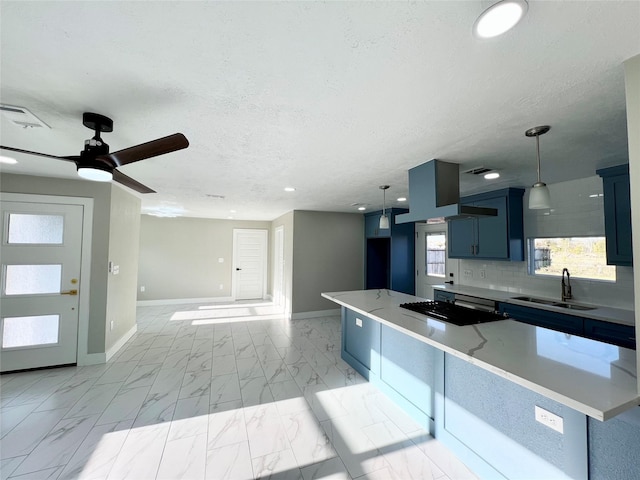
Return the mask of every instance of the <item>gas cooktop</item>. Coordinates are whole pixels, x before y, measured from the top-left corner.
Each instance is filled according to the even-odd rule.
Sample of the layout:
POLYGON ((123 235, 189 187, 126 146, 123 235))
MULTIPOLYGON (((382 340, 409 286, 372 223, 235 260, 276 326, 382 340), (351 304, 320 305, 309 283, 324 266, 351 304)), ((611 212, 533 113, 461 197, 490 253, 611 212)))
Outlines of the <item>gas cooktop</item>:
POLYGON ((440 320, 460 326, 483 323, 505 319, 506 317, 500 313, 488 311, 478 310, 456 305, 452 303, 440 301, 425 301, 425 302, 403 303, 400 307, 440 320))

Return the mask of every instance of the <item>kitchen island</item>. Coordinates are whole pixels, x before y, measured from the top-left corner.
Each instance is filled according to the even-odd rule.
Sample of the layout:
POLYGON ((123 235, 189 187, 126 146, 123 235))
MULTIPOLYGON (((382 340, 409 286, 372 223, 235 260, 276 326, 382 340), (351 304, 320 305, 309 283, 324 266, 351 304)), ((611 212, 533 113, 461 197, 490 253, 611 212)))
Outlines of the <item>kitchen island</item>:
MULTIPOLYGON (((637 388, 635 351, 507 319, 486 323, 460 327, 400 308, 399 304, 420 301, 417 297, 387 290, 322 293, 324 297, 343 307, 343 358, 357 370, 387 393, 442 441, 449 446, 483 478, 597 478, 591 457, 598 457, 598 441, 590 436, 588 416, 600 423, 628 410, 637 412, 640 399, 637 388), (535 415, 542 415, 544 424, 536 421, 535 415)), ((630 471, 640 472, 635 464, 630 471)))

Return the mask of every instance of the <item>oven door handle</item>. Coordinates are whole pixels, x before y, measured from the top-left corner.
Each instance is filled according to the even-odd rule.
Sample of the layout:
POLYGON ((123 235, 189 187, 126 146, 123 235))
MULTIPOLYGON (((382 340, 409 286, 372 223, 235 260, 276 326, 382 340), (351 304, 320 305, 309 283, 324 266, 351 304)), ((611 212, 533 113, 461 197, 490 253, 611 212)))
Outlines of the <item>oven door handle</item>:
POLYGON ((463 307, 481 311, 490 312, 494 312, 495 310, 488 306, 461 301, 456 299, 454 302, 455 305, 463 307))

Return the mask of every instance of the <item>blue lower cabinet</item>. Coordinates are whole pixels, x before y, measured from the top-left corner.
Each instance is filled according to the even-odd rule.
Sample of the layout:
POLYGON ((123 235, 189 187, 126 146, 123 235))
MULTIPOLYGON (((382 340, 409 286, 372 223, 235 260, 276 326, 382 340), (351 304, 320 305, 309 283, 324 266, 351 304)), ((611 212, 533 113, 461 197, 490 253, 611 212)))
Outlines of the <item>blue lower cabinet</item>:
POLYGON ((359 373, 369 380, 370 372, 377 373, 379 369, 380 335, 380 323, 370 319, 367 317, 347 309, 343 308, 342 321, 342 329, 343 333, 342 346, 342 357, 348 363, 359 373))
POLYGON ((342 312, 342 357, 349 365, 375 385, 415 420, 421 426, 433 433, 433 413, 434 383, 437 349, 360 314, 343 307, 342 312))
POLYGON ((438 385, 436 416, 436 437, 448 447, 481 478, 504 479, 588 479, 587 430, 585 415, 458 358, 444 354, 444 374, 438 385), (563 418, 564 433, 557 432, 536 421, 534 412, 537 406, 563 418))
POLYGON ((623 347, 632 349, 636 349, 636 338, 635 327, 622 325, 606 322, 590 319, 584 319, 584 334, 586 337, 623 347))
POLYGON ((499 303, 499 312, 506 313, 514 320, 539 326, 570 334, 584 335, 584 318, 553 312, 546 310, 505 303, 499 303))

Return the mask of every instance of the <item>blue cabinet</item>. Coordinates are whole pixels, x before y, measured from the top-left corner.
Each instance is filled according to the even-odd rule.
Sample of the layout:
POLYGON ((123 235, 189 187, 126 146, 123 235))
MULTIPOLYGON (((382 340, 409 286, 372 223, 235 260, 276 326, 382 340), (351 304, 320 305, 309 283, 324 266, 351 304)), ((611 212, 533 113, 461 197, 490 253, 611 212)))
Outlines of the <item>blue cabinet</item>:
POLYGON ((396 224, 395 217, 409 210, 394 208, 386 210, 390 223, 390 229, 379 229, 379 221, 382 211, 374 212, 365 214, 366 270, 365 274, 366 284, 366 289, 372 289, 385 288, 413 295, 415 291, 415 246, 414 223, 396 224))
POLYGON ((343 308, 342 323, 343 338, 342 339, 342 357, 359 373, 368 379, 370 371, 377 372, 379 369, 380 335, 380 325, 379 323, 353 311, 343 308))
POLYGON ((605 228, 607 257, 607 263, 611 265, 632 266, 633 255, 632 246, 631 209, 629 171, 628 164, 597 170, 597 174, 603 178, 605 228))
POLYGON ((517 305, 506 303, 499 303, 499 312, 508 314, 514 320, 571 334, 580 335, 584 335, 584 318, 558 313, 546 310, 517 305))
POLYGON ((628 326, 590 319, 584 319, 584 336, 597 340, 636 350, 635 327, 628 326))
POLYGON ((455 293, 440 290, 434 289, 433 299, 437 301, 441 301, 446 302, 453 303, 455 299, 455 293))
POLYGON ((499 260, 524 261, 523 204, 524 189, 509 188, 462 198, 460 204, 497 209, 497 216, 487 217, 457 218, 448 221, 448 253, 450 258, 499 260))
POLYGON ((631 349, 636 349, 635 330, 634 326, 628 326, 551 311, 506 303, 499 303, 499 309, 500 313, 506 313, 514 320, 592 339, 631 349))

